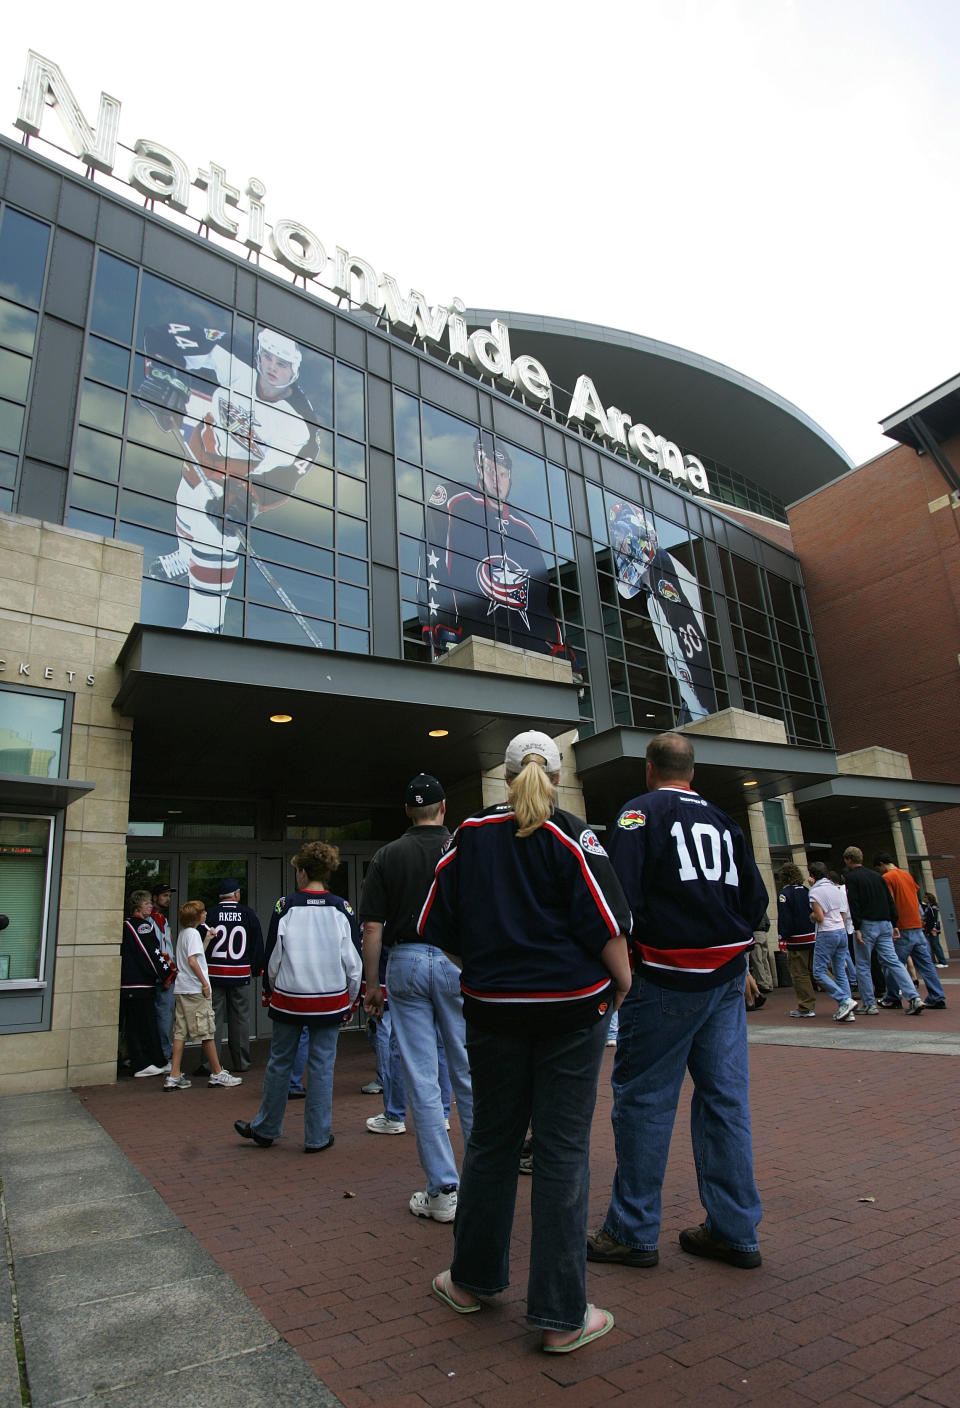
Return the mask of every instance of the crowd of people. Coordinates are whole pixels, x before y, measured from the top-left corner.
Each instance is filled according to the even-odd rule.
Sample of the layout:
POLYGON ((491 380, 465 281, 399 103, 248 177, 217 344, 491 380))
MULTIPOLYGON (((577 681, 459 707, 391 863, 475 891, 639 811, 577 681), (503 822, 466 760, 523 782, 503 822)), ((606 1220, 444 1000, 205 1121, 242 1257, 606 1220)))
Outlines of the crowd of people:
MULTIPOLYGON (((453 1257, 431 1282, 432 1294, 455 1314, 473 1314, 509 1285, 511 1234, 520 1172, 532 1173, 527 1315, 545 1353, 574 1352, 609 1332, 614 1315, 586 1301, 586 1261, 650 1268, 658 1265, 662 1188, 681 1087, 688 1071, 692 1079, 691 1134, 704 1221, 678 1233, 682 1250, 744 1270, 759 1267, 760 1198, 754 1178, 748 1083, 746 1012, 758 996, 746 962, 766 919, 768 895, 740 827, 693 788, 694 752, 689 737, 661 734, 646 749, 647 790, 621 807, 606 847, 585 821, 557 806, 562 756, 548 735, 528 730, 509 742, 504 761, 507 800, 467 816, 450 836, 442 783, 421 772, 405 789, 408 830, 373 856, 357 908, 328 888, 340 861, 336 846, 306 842, 292 860, 297 889, 278 900, 265 938, 231 878, 209 920, 199 900, 181 905, 175 947, 165 922, 170 888, 133 892, 123 942, 123 1007, 129 1054, 136 1076, 163 1075, 166 1091, 190 1086, 182 1068, 185 1041, 200 1041, 211 1087, 241 1084, 218 1063, 224 1026, 232 1064, 241 1071, 250 1064, 250 980, 260 975, 273 1033, 259 1110, 234 1124, 240 1137, 266 1149, 281 1137, 287 1100, 304 1098, 304 1152, 330 1149, 337 1032, 362 1002, 377 1056, 377 1079, 363 1089, 383 1096, 383 1112, 365 1122, 374 1135, 403 1135, 410 1106, 424 1183, 408 1200, 411 1214, 453 1225, 453 1257), (602 1225, 588 1228, 590 1138, 603 1048, 616 1042, 612 1076, 616 1171, 602 1225), (449 1135, 454 1101, 465 1154, 460 1172, 449 1135)), ((791 1017, 814 1017, 818 989, 835 1001, 838 1023, 905 1002, 909 1016, 945 1002, 928 941, 940 924, 932 895, 920 911, 916 883, 884 854, 867 870, 859 849, 845 851, 846 886, 821 863, 779 873, 778 931, 798 1000, 791 1017), (927 986, 921 1000, 910 967, 927 986)))

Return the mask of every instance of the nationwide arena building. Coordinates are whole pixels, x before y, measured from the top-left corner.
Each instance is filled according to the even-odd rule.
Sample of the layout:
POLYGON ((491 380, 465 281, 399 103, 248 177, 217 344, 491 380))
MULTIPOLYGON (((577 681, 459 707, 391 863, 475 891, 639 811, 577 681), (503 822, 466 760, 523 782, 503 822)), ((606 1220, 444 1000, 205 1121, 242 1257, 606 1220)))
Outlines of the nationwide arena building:
POLYGON ((770 390, 709 359, 633 334, 545 317, 430 302, 356 252, 327 247, 309 227, 270 209, 265 183, 123 130, 120 101, 103 93, 97 114, 84 114, 58 64, 31 52, 0 159, 0 908, 12 921, 0 934, 0 1093, 102 1082, 116 1076, 120 930, 128 889, 169 880, 175 899, 212 899, 228 874, 263 917, 290 882, 289 858, 305 838, 336 841, 343 863, 334 887, 354 899, 371 854, 403 828, 402 787, 421 768, 443 779, 451 821, 501 793, 504 743, 525 724, 557 736, 564 756, 564 802, 602 833, 621 801, 643 789, 643 750, 654 733, 679 727, 695 735, 698 787, 743 824, 768 883, 784 859, 838 858, 847 843, 891 850, 931 888, 921 816, 960 803, 960 787, 911 779, 908 758, 877 745, 837 755, 786 505, 849 473, 850 460, 809 418, 770 390))

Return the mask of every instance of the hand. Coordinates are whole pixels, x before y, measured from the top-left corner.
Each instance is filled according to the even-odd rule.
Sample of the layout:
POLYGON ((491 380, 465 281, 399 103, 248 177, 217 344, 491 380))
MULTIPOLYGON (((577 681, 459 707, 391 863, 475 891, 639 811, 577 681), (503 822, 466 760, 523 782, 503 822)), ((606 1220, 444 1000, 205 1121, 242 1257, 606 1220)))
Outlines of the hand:
POLYGON ((383 990, 378 983, 372 986, 368 984, 366 990, 363 1005, 366 1014, 379 1020, 383 1017, 384 1004, 383 990))
POLYGON ((861 930, 854 930, 855 941, 861 945, 865 946, 865 942, 860 931, 861 930))
POLYGON ((748 1005, 754 1004, 759 991, 759 986, 752 974, 748 972, 746 976, 745 985, 745 998, 748 1005))
POLYGON ((189 401, 190 389, 187 383, 180 378, 177 369, 153 363, 136 391, 139 404, 153 415, 162 430, 179 430, 189 401))
POLYGON ((211 990, 209 986, 205 986, 202 990, 203 995, 206 999, 211 997, 211 990))

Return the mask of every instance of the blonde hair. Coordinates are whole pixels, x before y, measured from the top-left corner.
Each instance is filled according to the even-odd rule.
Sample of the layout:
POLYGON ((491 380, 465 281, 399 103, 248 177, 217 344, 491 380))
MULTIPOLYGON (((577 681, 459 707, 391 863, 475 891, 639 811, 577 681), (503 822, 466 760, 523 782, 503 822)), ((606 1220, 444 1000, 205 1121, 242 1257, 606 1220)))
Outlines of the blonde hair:
POLYGON ((524 838, 540 827, 551 815, 555 805, 558 774, 547 773, 545 761, 540 754, 532 753, 524 756, 522 770, 516 775, 507 772, 508 800, 515 814, 518 824, 517 837, 524 838))

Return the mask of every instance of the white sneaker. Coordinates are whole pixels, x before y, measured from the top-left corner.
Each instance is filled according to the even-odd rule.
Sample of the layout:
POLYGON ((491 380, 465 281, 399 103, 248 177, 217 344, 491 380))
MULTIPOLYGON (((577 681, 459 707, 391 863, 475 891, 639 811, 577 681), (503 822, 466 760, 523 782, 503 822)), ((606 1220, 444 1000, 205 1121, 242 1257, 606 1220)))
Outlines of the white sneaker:
POLYGON ((169 1074, 172 1068, 172 1064, 169 1059, 161 1068, 162 1074, 169 1074))
POLYGON ((176 1078, 169 1074, 164 1081, 163 1089, 166 1091, 191 1088, 192 1082, 186 1077, 182 1075, 176 1078))
POLYGON ((849 997, 842 1001, 834 1019, 837 1021, 844 1021, 848 1015, 853 1013, 857 1005, 856 1001, 853 997, 849 997))
POLYGON ((452 1222, 456 1214, 458 1193, 454 1190, 450 1192, 441 1192, 431 1196, 425 1191, 416 1191, 409 1201, 410 1211, 416 1216, 429 1218, 444 1223, 452 1222))
POLYGON ((208 1088, 223 1087, 227 1088, 242 1085, 242 1078, 234 1075, 223 1068, 219 1073, 210 1076, 208 1083, 208 1088))
POLYGON ((154 1077, 165 1073, 164 1068, 155 1064, 151 1064, 134 1073, 135 1078, 154 1077))
POLYGON ((397 1135, 404 1134, 406 1130, 405 1122, 401 1120, 392 1120, 382 1113, 374 1117, 367 1118, 366 1126, 369 1131, 376 1134, 397 1135))

